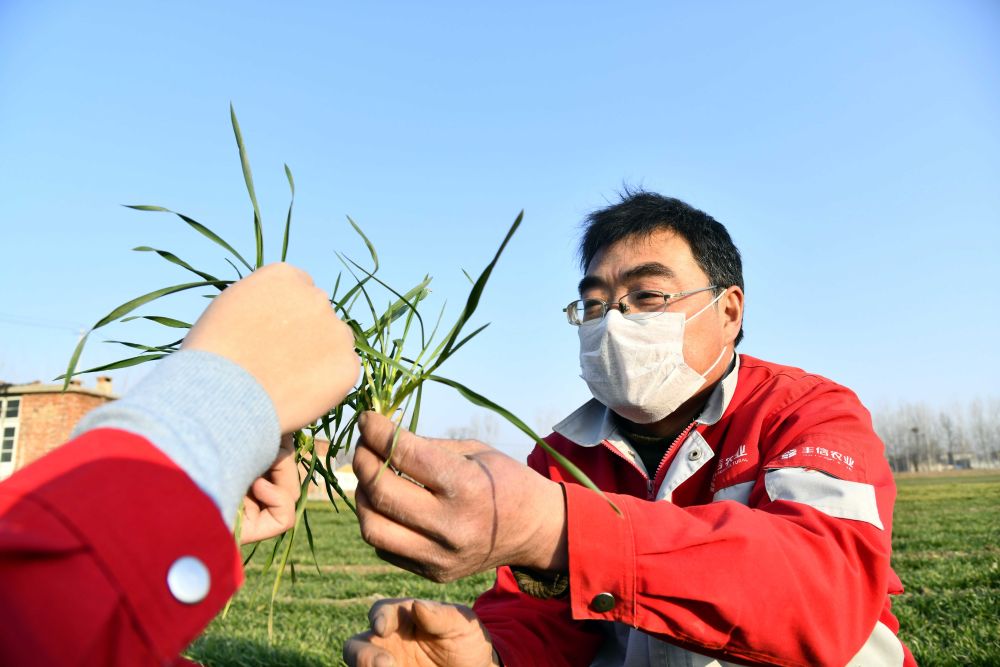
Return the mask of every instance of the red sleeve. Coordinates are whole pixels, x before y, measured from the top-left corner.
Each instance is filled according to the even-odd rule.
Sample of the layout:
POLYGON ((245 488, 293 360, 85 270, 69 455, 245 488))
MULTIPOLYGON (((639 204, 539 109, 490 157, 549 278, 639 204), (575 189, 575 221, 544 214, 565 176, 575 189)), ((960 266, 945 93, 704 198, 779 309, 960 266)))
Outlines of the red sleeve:
MULTIPOLYGON (((566 484, 572 614, 573 618, 611 620, 639 628, 698 653, 737 660, 782 665, 846 664, 865 642, 887 608, 887 593, 895 578, 890 568, 891 509, 896 490, 866 413, 850 392, 836 387, 815 387, 765 420, 760 445, 762 459, 747 507, 731 500, 681 508, 669 502, 651 502, 625 495, 609 494, 625 516, 619 518, 599 496, 575 484, 566 484), (765 481, 771 460, 789 463, 801 454, 804 444, 866 453, 852 458, 852 481, 870 487, 884 529, 865 521, 838 518, 805 503, 770 499, 765 481), (616 603, 608 612, 597 612, 590 607, 598 593, 611 593, 616 603), (780 455, 797 447, 799 454, 783 460, 780 455)), ((826 471, 817 456, 807 458, 817 475, 834 475, 843 462, 832 459, 826 471)))
MULTIPOLYGON (((569 597, 544 600, 527 595, 520 590, 509 568, 502 567, 497 569, 497 578, 493 588, 479 596, 474 605, 474 611, 487 627, 494 647, 506 667, 528 667, 542 663, 555 667, 589 664, 603 641, 603 634, 595 624, 573 619, 571 614, 569 597)), ((547 477, 546 461, 540 450, 536 450, 529 456, 528 465, 547 477)))
POLYGON ((56 666, 70 664, 171 664, 221 608, 242 582, 238 549, 215 504, 169 458, 141 437, 119 430, 101 429, 86 433, 0 483, 0 605, 4 620, 0 624, 0 665, 40 664, 56 666), (168 570, 182 556, 193 556, 206 566, 211 582, 205 598, 187 605, 174 598, 167 585, 168 570))
POLYGON ((487 627, 492 644, 506 667, 529 667, 540 664, 558 667, 590 664, 604 637, 595 624, 572 619, 568 597, 544 600, 527 595, 520 591, 509 568, 500 567, 494 587, 479 597, 474 606, 475 613, 487 627))

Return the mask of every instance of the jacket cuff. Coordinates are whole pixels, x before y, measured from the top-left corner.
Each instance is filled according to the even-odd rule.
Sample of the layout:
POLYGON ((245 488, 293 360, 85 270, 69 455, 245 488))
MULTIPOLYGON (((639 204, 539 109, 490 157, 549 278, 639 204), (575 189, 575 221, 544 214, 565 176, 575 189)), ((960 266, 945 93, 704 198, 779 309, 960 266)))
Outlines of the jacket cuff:
POLYGON ((241 366, 219 355, 199 350, 181 350, 165 358, 122 399, 107 404, 87 414, 75 428, 74 437, 95 428, 115 428, 142 436, 170 457, 215 502, 228 525, 232 526, 238 505, 251 483, 269 467, 277 455, 280 439, 280 428, 273 403, 263 387, 241 366))
POLYGON ((636 615, 636 558, 632 522, 627 504, 618 496, 613 498, 623 514, 619 516, 610 505, 607 498, 577 484, 564 484, 566 498, 569 564, 569 582, 571 613, 574 619, 616 621, 632 625, 636 615), (600 549, 594 545, 607 545, 600 549))
MULTIPOLYGON (((136 435, 110 429, 92 430, 20 471, 5 482, 5 490, 41 506, 80 540, 108 581, 117 601, 126 611, 134 629, 159 658, 161 664, 170 664, 214 617, 243 581, 240 555, 230 532, 220 519, 211 500, 194 485, 189 477, 158 449, 136 435), (178 577, 178 563, 185 560, 198 566, 201 572, 193 583, 178 577)), ((112 624, 127 622, 116 615, 104 631, 118 639, 127 634, 112 624)), ((80 583, 75 579, 68 589, 80 583)), ((52 630, 59 637, 58 626, 52 630)))

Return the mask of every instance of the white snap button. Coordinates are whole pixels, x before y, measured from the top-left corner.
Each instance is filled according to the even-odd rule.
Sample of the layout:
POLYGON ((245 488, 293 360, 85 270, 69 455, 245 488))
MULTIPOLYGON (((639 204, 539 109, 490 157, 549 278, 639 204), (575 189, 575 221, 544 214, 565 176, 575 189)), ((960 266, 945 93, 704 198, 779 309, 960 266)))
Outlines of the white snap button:
POLYGON ((690 450, 687 458, 691 461, 695 461, 701 458, 702 454, 701 450, 697 448, 690 450))
POLYGON ((210 574, 207 568, 201 560, 192 556, 183 556, 175 561, 170 568, 167 575, 167 586, 173 596, 179 601, 186 604, 196 604, 206 598, 210 588, 210 574))

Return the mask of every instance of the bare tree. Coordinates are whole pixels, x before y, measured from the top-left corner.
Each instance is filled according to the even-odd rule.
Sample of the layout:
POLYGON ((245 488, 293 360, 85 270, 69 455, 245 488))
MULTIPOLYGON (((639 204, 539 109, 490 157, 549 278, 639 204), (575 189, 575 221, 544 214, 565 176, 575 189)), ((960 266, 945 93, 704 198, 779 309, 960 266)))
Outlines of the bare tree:
POLYGON ((968 412, 969 421, 968 428, 969 437, 973 449, 978 457, 983 463, 993 466, 1000 464, 1000 400, 995 399, 976 399, 969 405, 968 412))
POLYGON ((946 451, 948 465, 955 466, 961 461, 971 460, 968 456, 968 448, 965 438, 963 425, 954 416, 956 411, 950 410, 939 413, 938 420, 940 430, 942 434, 946 451))
POLYGON ((899 407, 886 407, 880 409, 874 414, 873 419, 875 430, 886 445, 886 456, 893 471, 900 472, 912 470, 912 458, 911 454, 912 444, 910 428, 907 424, 899 407))
POLYGON ((497 419, 492 413, 474 414, 467 425, 451 427, 447 429, 445 437, 452 439, 471 439, 494 445, 499 433, 499 424, 497 419))

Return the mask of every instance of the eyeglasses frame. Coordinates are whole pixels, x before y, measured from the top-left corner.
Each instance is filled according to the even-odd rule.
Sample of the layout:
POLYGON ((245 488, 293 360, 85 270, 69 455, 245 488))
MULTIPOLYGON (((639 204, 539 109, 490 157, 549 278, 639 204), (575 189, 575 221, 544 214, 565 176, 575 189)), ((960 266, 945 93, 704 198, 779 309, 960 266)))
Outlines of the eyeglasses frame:
POLYGON ((623 295, 613 302, 607 302, 601 299, 577 299, 572 301, 562 310, 566 315, 568 323, 572 326, 580 326, 585 323, 598 322, 604 319, 611 308, 614 307, 623 315, 627 314, 629 308, 628 303, 621 301, 630 295, 639 292, 654 292, 662 295, 664 302, 663 310, 657 312, 664 312, 671 301, 706 291, 725 289, 715 285, 706 287, 674 293, 665 293, 660 290, 650 289, 633 290, 623 295), (582 321, 574 321, 574 316, 570 313, 577 310, 574 305, 587 301, 595 301, 602 304, 602 316, 582 321))

